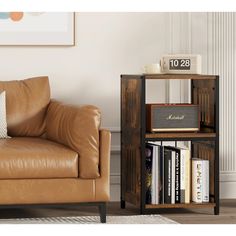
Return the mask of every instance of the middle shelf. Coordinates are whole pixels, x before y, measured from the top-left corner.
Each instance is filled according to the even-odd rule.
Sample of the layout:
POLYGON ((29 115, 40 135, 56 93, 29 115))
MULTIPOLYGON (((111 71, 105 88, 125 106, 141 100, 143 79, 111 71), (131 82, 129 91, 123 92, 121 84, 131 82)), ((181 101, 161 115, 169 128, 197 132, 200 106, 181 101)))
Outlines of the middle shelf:
POLYGON ((216 133, 212 132, 213 133, 209 132, 182 132, 176 133, 178 132, 172 133, 172 132, 167 133, 163 133, 159 132, 160 133, 147 133, 145 134, 145 138, 147 141, 150 140, 154 139, 157 140, 162 140, 166 139, 171 140, 177 140, 175 139, 182 140, 186 140, 203 139, 215 139, 216 137, 216 133))

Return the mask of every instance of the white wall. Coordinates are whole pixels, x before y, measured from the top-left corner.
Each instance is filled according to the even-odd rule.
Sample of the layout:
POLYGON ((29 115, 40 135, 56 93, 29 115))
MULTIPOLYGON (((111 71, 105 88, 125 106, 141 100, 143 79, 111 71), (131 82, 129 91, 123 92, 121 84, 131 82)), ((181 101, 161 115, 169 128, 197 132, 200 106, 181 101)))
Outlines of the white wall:
MULTIPOLYGON (((221 107, 228 105, 221 115, 221 143, 220 147, 221 173, 221 196, 225 198, 236 197, 236 164, 235 152, 236 145, 234 136, 235 132, 235 113, 230 111, 235 110, 236 98, 234 94, 236 83, 234 83, 235 60, 235 14, 201 13, 76 13, 76 47, 0 47, 0 80, 21 79, 39 75, 48 75, 51 83, 52 97, 71 103, 78 104, 90 103, 99 106, 102 111, 102 126, 110 128, 113 132, 112 139, 111 181, 112 199, 119 200, 119 176, 120 148, 119 144, 120 118, 120 74, 130 73, 134 74, 142 72, 143 65, 150 63, 157 62, 164 53, 198 53, 202 55, 203 65, 203 73, 215 73, 221 75, 221 107), (221 62, 228 61, 228 66, 221 67, 221 62)), ((151 96, 157 96, 162 101, 188 101, 188 83, 181 81, 173 81, 169 83, 160 82, 159 89, 154 89, 151 83, 149 87, 151 96)))
POLYGON ((76 47, 0 47, 0 80, 20 79, 40 75, 49 75, 52 89, 52 96, 66 101, 72 103, 91 103, 101 107, 103 114, 103 126, 110 127, 119 127, 119 99, 120 73, 140 73, 142 66, 146 63, 156 62, 165 51, 165 38, 161 36, 165 30, 164 23, 164 13, 157 14, 151 13, 132 13, 76 13, 76 47))

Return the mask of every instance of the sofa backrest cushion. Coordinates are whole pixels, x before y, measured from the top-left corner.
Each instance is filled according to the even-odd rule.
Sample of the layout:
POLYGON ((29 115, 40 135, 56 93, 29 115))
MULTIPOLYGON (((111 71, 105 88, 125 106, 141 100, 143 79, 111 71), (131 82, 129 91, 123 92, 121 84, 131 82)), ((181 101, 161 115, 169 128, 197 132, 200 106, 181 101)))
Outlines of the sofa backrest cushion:
POLYGON ((49 106, 47 114, 46 123, 46 137, 50 140, 66 145, 79 154, 79 174, 78 172, 80 178, 96 178, 100 176, 99 167, 99 132, 101 117, 99 109, 95 106, 89 105, 79 107, 74 105, 69 105, 65 104, 52 100, 49 106))
POLYGON ((7 123, 8 135, 13 136, 41 136, 45 131, 45 120, 47 108, 50 101, 50 89, 49 84, 48 77, 37 77, 24 80, 14 81, 0 81, 0 91, 6 91, 6 105, 7 123))

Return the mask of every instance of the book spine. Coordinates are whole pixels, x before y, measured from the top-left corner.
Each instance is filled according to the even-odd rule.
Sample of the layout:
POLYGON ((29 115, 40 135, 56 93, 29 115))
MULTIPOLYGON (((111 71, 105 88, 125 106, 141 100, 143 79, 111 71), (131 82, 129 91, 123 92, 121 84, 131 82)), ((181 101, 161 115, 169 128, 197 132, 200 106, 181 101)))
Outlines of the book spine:
POLYGON ((206 202, 205 203, 209 202, 209 161, 207 160, 203 160, 202 163, 202 202, 206 202))
POLYGON ((146 145, 145 154, 146 152, 146 164, 145 162, 146 168, 146 200, 146 204, 151 204, 152 200, 152 167, 153 151, 153 147, 150 145, 146 145))
POLYGON ((156 204, 156 147, 154 146, 153 145, 152 161, 152 165, 151 169, 152 167, 151 174, 151 182, 152 180, 151 185, 151 204, 156 204))
POLYGON ((159 197, 159 203, 162 203, 163 205, 164 201, 164 183, 165 185, 164 180, 164 148, 162 145, 160 148, 160 172, 159 179, 160 177, 159 197))
POLYGON ((192 160, 192 201, 193 201, 197 203, 202 203, 202 161, 200 160, 192 160))
POLYGON ((180 203, 185 203, 185 175, 186 177, 185 162, 186 157, 185 154, 185 150, 181 150, 180 153, 180 159, 181 157, 180 166, 180 203))
POLYGON ((166 149, 164 151, 164 203, 169 204, 171 203, 171 151, 166 149))
POLYGON ((176 151, 175 156, 176 160, 175 158, 175 203, 180 203, 180 156, 178 151, 176 151))
POLYGON ((186 150, 186 163, 185 170, 186 168, 185 188, 185 203, 190 203, 190 161, 191 157, 190 150, 186 150))
POLYGON ((174 151, 172 151, 171 160, 172 161, 171 165, 172 169, 171 172, 172 170, 171 177, 172 177, 171 180, 171 204, 175 204, 175 169, 176 165, 175 164, 175 160, 176 152, 174 151))
POLYGON ((156 204, 159 204, 159 198, 160 190, 159 192, 160 186, 159 172, 160 170, 160 146, 156 146, 156 204))

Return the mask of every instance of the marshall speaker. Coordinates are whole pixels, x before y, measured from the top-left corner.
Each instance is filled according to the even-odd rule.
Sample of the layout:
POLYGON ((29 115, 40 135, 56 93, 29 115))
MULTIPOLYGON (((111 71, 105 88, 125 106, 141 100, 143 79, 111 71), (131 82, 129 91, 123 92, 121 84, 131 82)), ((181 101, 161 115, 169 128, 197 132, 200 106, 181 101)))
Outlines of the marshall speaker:
POLYGON ((199 106, 190 104, 146 104, 146 113, 147 131, 152 132, 163 132, 192 131, 199 131, 200 127, 199 114, 199 106))

